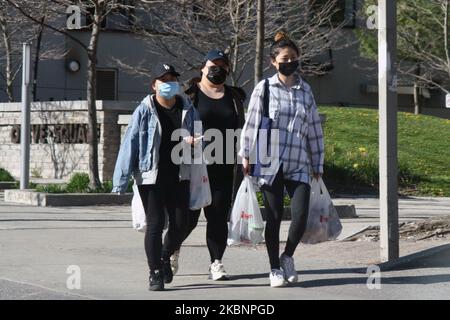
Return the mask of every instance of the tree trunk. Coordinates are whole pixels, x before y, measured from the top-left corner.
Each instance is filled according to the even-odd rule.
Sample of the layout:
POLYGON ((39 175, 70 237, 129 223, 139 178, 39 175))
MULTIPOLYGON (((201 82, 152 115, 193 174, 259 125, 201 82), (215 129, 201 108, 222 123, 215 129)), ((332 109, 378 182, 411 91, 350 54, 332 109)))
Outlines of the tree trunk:
POLYGON ((96 7, 94 15, 94 22, 92 25, 92 30, 87 55, 88 53, 87 80, 87 94, 88 116, 89 157, 89 168, 90 188, 97 188, 101 186, 99 175, 98 158, 98 147, 97 126, 96 103, 96 70, 97 48, 100 31, 100 25, 99 16, 102 14, 99 11, 99 7, 96 7))
POLYGON ((262 80, 263 74, 263 66, 264 48, 264 44, 265 16, 265 0, 257 0, 257 30, 256 47, 254 72, 255 72, 254 78, 254 82, 255 86, 262 80))
POLYGON ((44 15, 41 20, 41 24, 39 26, 37 41, 36 47, 36 51, 34 65, 33 79, 32 96, 33 101, 37 101, 37 83, 38 69, 40 56, 40 52, 42 37, 44 27, 45 15, 44 15))
POLYGON ((6 20, 2 14, 0 17, 0 25, 5 48, 6 62, 6 73, 5 77, 6 83, 6 91, 8 98, 9 103, 14 101, 13 88, 12 62, 12 54, 11 49, 12 51, 10 40, 10 36, 7 29, 6 20))
MULTIPOLYGON (((231 72, 230 76, 231 80, 231 85, 236 87, 237 83, 237 71, 239 60, 239 34, 235 33, 233 41, 230 47, 231 60, 231 72)), ((230 14, 232 21, 231 21, 234 26, 237 30, 239 30, 240 16, 240 5, 236 6, 236 10, 234 13, 230 8, 230 14)), ((231 5, 230 3, 230 7, 231 9, 231 5)))
MULTIPOLYGON (((414 81, 414 114, 417 115, 421 114, 421 104, 420 87, 419 80, 416 78, 414 81)), ((417 64, 416 70, 415 73, 419 77, 421 72, 420 65, 421 64, 417 64)))
POLYGON ((7 51, 6 56, 6 91, 8 98, 9 103, 14 101, 13 85, 12 64, 12 58, 11 49, 10 45, 9 40, 5 40, 5 44, 8 43, 8 47, 4 49, 7 51))
MULTIPOLYGON (((448 0, 444 3, 443 7, 445 12, 444 17, 444 44, 445 52, 447 63, 447 70, 449 78, 450 80, 450 60, 449 39, 449 15, 450 1, 448 0)), ((449 90, 447 93, 449 93, 450 94, 449 90)))
POLYGON ((100 187, 99 171, 98 162, 98 144, 97 127, 96 104, 96 55, 91 53, 88 59, 87 82, 87 94, 88 116, 88 126, 89 148, 89 172, 90 184, 91 188, 100 187))

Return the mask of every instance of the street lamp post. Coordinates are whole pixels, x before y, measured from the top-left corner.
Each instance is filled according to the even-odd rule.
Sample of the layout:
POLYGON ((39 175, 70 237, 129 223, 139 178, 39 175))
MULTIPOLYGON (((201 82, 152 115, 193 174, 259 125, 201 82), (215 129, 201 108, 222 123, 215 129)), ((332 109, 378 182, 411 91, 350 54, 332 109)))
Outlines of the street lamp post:
POLYGON ((396 56, 396 40, 397 36, 396 19, 396 0, 378 0, 378 48, 379 70, 379 140, 380 194, 380 234, 381 256, 381 261, 390 261, 399 258, 398 206, 398 187, 397 174, 398 170, 397 157, 397 91, 396 56))
POLYGON ((30 152, 30 90, 31 68, 31 47, 29 43, 23 43, 23 55, 22 78, 22 108, 21 113, 22 117, 21 126, 21 134, 20 138, 21 144, 21 161, 20 184, 20 190, 27 189, 29 186, 29 174, 30 152))

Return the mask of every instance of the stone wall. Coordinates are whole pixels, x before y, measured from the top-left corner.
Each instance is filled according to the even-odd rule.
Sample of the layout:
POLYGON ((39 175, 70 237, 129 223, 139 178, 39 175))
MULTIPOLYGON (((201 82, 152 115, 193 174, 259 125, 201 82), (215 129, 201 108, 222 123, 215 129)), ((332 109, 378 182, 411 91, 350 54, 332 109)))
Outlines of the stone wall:
MULTIPOLYGON (((89 145, 78 141, 70 142, 55 143, 53 138, 47 134, 47 138, 38 140, 32 139, 30 150, 30 177, 66 179, 76 172, 88 172, 89 145)), ((138 104, 134 102, 122 101, 97 101, 97 116, 100 132, 100 136, 98 148, 99 158, 99 173, 102 181, 111 180, 120 143, 120 127, 117 122, 120 114, 130 114, 138 104)), ((32 103, 31 110, 31 123, 36 132, 38 124, 52 132, 57 125, 77 125, 88 124, 87 105, 85 101, 52 101, 50 102, 40 102, 32 103)), ((21 103, 0 103, 0 167, 4 168, 17 178, 20 176, 20 144, 13 141, 11 134, 13 127, 21 124, 21 103)), ((35 132, 32 136, 39 133, 35 132)))

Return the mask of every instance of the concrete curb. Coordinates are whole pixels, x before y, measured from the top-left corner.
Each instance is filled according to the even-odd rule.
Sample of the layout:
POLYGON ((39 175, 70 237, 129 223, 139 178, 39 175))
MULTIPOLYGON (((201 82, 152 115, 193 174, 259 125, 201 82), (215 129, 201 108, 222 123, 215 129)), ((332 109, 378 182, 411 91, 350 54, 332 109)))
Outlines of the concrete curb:
MULTIPOLYGON (((339 218, 343 219, 348 218, 358 218, 355 207, 354 205, 335 205, 339 218)), ((285 207, 284 210, 283 216, 283 220, 291 220, 291 208, 289 207, 285 207)), ((265 208, 261 208, 261 213, 265 222, 266 219, 266 210, 265 208)))
POLYGON ((70 206, 84 206, 107 205, 122 205, 131 203, 132 194, 119 195, 110 193, 92 194, 56 194, 42 193, 31 190, 5 190, 4 202, 18 203, 35 206, 59 206, 63 207, 70 206))
MULTIPOLYGON (((22 190, 15 189, 11 190, 5 190, 4 201, 10 203, 17 203, 35 206, 59 206, 63 207, 72 206, 84 206, 107 205, 131 205, 131 202, 133 195, 132 193, 121 195, 111 193, 73 194, 59 194, 43 193, 32 190, 22 190)), ((356 214, 356 210, 354 205, 336 205, 335 207, 340 218, 359 218, 356 214)), ((291 212, 290 207, 284 207, 283 220, 291 220, 291 212)), ((265 221, 266 219, 266 213, 265 208, 261 208, 261 213, 265 221)))
POLYGON ((347 240, 353 237, 362 233, 363 233, 368 230, 372 230, 373 228, 378 227, 373 225, 369 225, 367 226, 366 226, 357 231, 353 232, 353 233, 348 235, 344 238, 343 238, 336 241, 345 242, 350 240, 347 240))
POLYGON ((428 249, 399 258, 393 261, 388 261, 377 265, 379 266, 381 271, 389 271, 399 267, 404 264, 408 263, 414 260, 427 258, 433 255, 438 254, 443 251, 450 249, 450 244, 446 244, 428 249))
MULTIPOLYGON (((353 218, 351 219, 358 218, 356 214, 356 210, 354 205, 336 205, 335 207, 338 213, 340 219, 353 218)), ((291 220, 291 212, 290 207, 285 207, 284 210, 282 219, 283 221, 287 221, 291 220)), ((266 211, 264 207, 261 207, 261 214, 264 221, 266 221, 266 211)), ((199 220, 199 221, 204 222, 206 222, 206 218, 205 218, 204 214, 201 214, 199 220)), ((230 209, 230 213, 229 216, 231 214, 231 210, 230 209)), ((229 218, 228 216, 228 220, 229 222, 229 218)))

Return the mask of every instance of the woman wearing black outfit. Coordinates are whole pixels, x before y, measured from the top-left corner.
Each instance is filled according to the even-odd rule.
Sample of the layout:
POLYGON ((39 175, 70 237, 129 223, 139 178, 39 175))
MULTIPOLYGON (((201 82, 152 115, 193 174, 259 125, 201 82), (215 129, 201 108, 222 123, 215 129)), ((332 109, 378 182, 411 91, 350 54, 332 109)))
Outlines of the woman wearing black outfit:
MULTIPOLYGON (((205 133, 209 129, 219 130, 223 138, 222 156, 215 159, 222 162, 209 164, 207 167, 212 196, 212 204, 204 208, 204 213, 207 220, 207 244, 211 260, 209 271, 211 280, 224 280, 229 279, 222 263, 222 258, 227 244, 228 228, 227 219, 233 196, 233 188, 242 178, 242 171, 237 169, 236 162, 236 151, 233 147, 234 154, 226 156, 226 146, 231 144, 235 145, 235 140, 227 142, 226 131, 242 128, 245 121, 243 102, 245 98, 245 93, 242 89, 225 85, 226 78, 229 71, 229 61, 224 52, 219 50, 212 50, 205 56, 202 70, 202 77, 191 80, 190 86, 186 92, 190 97, 200 115, 205 133), (227 163, 227 158, 231 158, 233 163, 227 163)), ((186 238, 196 226, 200 215, 200 210, 191 211, 191 218, 190 227, 186 234, 186 238)), ((175 273, 178 266, 178 251, 171 257, 172 269, 175 273)), ((216 156, 213 151, 212 156, 216 156)))

